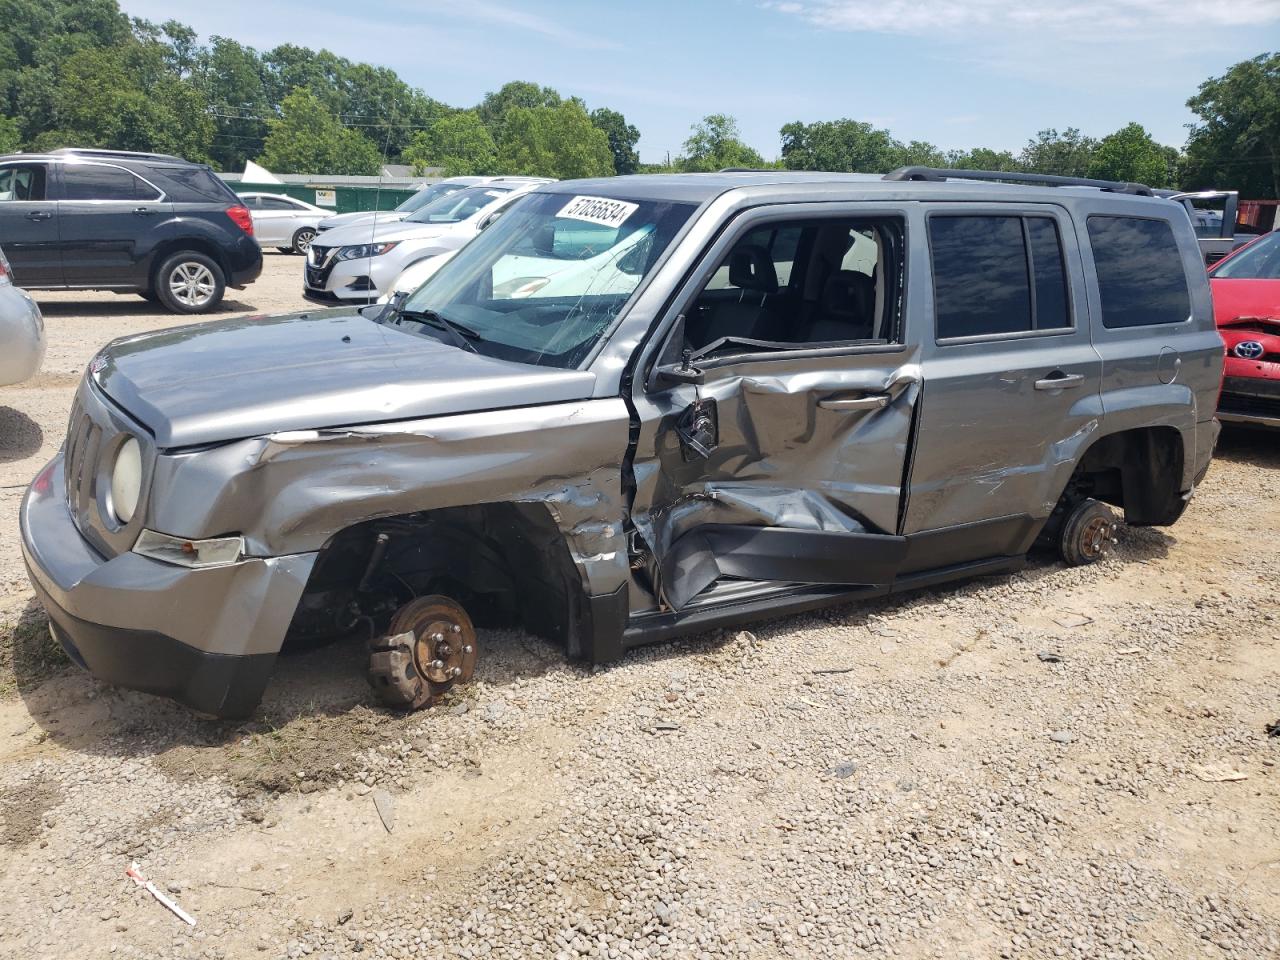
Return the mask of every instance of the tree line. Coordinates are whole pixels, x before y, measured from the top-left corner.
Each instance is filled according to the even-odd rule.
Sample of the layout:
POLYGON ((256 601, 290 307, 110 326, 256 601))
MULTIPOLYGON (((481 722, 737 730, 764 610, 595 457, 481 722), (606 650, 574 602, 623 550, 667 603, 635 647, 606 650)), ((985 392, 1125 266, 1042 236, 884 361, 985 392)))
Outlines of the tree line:
POLYGON ((641 165, 636 148, 641 132, 620 113, 527 81, 509 82, 470 108, 452 107, 405 83, 393 70, 286 43, 264 53, 220 35, 203 44, 193 29, 173 19, 160 24, 126 16, 114 0, 0 0, 0 151, 43 150, 69 145, 169 152, 235 172, 250 158, 279 173, 377 174, 384 161, 443 170, 446 175, 505 173, 570 178, 671 170, 700 171, 736 167, 882 172, 904 165, 942 166, 1129 180, 1162 187, 1230 187, 1259 198, 1280 196, 1280 54, 1262 54, 1204 82, 1187 104, 1197 116, 1183 150, 1159 143, 1136 121, 1096 140, 1073 127, 1041 130, 1018 152, 981 148, 945 151, 926 141, 899 141, 891 132, 853 118, 783 125, 777 158, 768 160, 742 140, 735 118, 713 113, 692 127, 681 154, 660 165, 641 165))

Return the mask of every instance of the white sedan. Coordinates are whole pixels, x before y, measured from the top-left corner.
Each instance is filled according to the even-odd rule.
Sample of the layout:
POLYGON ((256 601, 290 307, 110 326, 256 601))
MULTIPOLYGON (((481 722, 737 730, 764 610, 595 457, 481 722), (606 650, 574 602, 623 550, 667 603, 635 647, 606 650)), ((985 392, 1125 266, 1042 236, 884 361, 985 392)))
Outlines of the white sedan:
POLYGON ((286 195, 266 193, 246 193, 239 196, 250 212, 254 228, 254 234, 261 247, 277 247, 280 251, 305 255, 317 232, 317 226, 320 221, 333 215, 332 211, 286 195))

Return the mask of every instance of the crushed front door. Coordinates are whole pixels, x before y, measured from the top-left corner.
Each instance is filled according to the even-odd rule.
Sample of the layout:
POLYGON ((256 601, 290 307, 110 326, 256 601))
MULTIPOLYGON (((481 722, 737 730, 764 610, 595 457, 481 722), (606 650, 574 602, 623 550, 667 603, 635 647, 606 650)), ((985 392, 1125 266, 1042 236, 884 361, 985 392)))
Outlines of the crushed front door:
POLYGON ((868 210, 847 204, 798 217, 778 209, 748 215, 713 247, 676 310, 683 316, 662 356, 633 394, 639 424, 632 464, 634 491, 630 516, 640 553, 648 550, 654 590, 663 605, 678 611, 720 579, 790 584, 888 584, 901 564, 906 542, 900 535, 903 478, 920 384, 917 356, 904 334, 906 216, 902 211, 868 210))

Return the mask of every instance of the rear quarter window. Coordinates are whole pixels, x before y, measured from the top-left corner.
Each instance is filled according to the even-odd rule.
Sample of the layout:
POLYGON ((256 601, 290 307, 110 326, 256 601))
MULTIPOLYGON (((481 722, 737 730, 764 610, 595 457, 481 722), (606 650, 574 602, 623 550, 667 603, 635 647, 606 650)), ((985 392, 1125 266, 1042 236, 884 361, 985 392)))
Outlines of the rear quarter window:
POLYGON ((1171 225, 1165 220, 1112 216, 1093 216, 1087 221, 1101 303, 1103 325, 1109 329, 1182 323, 1191 315, 1190 297, 1182 259, 1171 225))
POLYGON ((239 198, 230 187, 208 168, 194 165, 151 167, 152 178, 163 187, 171 200, 177 202, 191 202, 240 203, 239 198))

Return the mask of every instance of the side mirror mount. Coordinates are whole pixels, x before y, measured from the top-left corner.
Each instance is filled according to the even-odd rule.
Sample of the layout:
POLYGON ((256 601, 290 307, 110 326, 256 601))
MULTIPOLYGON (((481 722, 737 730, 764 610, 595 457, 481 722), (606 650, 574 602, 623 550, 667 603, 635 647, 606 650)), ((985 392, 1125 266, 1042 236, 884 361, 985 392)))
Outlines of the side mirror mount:
POLYGON ((663 349, 660 354, 658 363, 653 369, 651 382, 655 384, 671 384, 675 383, 698 384, 705 382, 705 372, 692 364, 692 348, 688 346, 685 340, 685 315, 680 313, 673 324, 663 349), (674 359, 678 355, 680 360, 674 359))
POLYGON ((705 382, 705 372, 697 368, 687 365, 683 363, 666 365, 655 368, 655 378, 660 383, 679 383, 700 385, 705 382))
POLYGON ((678 364, 669 364, 661 366, 656 369, 657 379, 661 382, 695 384, 701 384, 705 382, 705 372, 694 366, 691 361, 692 349, 685 345, 681 360, 678 364))

